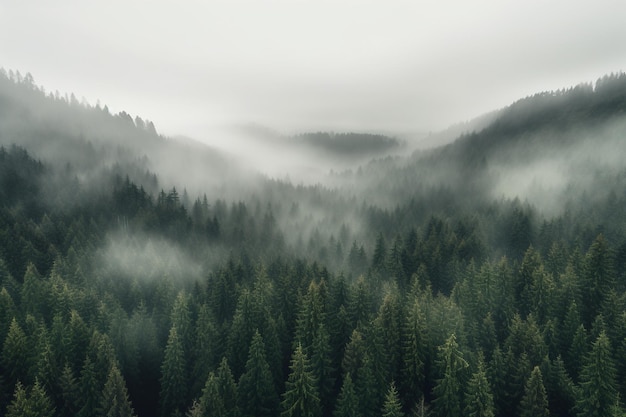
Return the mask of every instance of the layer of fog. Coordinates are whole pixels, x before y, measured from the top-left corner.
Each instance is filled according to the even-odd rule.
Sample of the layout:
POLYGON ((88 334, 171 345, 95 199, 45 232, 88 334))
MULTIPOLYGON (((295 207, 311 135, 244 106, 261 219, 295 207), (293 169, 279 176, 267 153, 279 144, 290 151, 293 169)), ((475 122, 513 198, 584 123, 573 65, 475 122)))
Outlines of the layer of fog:
POLYGON ((180 283, 192 283, 201 279, 203 271, 203 266, 186 253, 183 248, 163 238, 156 236, 149 236, 139 233, 130 233, 122 229, 115 231, 111 231, 106 238, 106 242, 96 255, 97 269, 103 277, 113 280, 121 280, 142 282, 166 279, 180 283))
POLYGON ((532 204, 549 216, 557 215, 563 211, 568 203, 584 195, 588 203, 592 200, 605 198, 612 191, 603 186, 603 181, 624 173, 626 169, 624 162, 626 155, 626 118, 621 117, 595 125, 573 127, 563 131, 545 130, 526 137, 519 146, 507 147, 505 152, 494 156, 489 167, 490 173, 495 180, 492 190, 492 198, 504 197, 511 199, 518 198, 532 204), (551 136, 559 138, 555 142, 551 136))

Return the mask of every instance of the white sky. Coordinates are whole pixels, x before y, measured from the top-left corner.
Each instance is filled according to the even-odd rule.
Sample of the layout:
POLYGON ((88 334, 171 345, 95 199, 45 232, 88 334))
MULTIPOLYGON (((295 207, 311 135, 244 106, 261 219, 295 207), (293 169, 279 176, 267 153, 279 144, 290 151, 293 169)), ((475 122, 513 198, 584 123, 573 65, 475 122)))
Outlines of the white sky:
POLYGON ((178 1, 150 0, 0 0, 0 67, 32 73, 37 83, 52 91, 72 92, 94 104, 99 100, 113 111, 125 111, 154 121, 159 131, 168 134, 186 134, 202 140, 211 125, 256 122, 284 132, 303 130, 339 130, 401 132, 439 129, 506 105, 526 95, 596 80, 601 75, 626 69, 626 2, 622 0, 466 0, 362 1, 320 0, 178 1))

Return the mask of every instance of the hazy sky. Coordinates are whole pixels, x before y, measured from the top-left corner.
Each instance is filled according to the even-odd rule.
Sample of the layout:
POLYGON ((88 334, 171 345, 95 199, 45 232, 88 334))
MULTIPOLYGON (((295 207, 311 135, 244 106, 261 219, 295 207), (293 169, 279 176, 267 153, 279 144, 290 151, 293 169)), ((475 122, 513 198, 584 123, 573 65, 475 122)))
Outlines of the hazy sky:
POLYGON ((0 5, 0 67, 33 73, 36 82, 49 90, 72 92, 94 104, 99 100, 115 111, 123 110, 154 121, 161 133, 204 136, 209 125, 256 122, 283 131, 322 129, 395 132, 435 130, 500 107, 529 94, 593 81, 603 74, 626 69, 626 2, 622 0, 462 0, 365 1, 315 0, 193 1, 129 0, 1 0, 0 5))

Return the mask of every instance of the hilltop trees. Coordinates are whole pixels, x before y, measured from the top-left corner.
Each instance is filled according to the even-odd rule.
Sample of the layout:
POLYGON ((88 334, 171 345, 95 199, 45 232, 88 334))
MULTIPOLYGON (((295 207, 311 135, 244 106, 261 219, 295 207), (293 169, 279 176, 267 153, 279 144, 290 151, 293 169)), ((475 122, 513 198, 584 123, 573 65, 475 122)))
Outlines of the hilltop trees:
MULTIPOLYGON (((502 112, 494 123, 443 148, 404 157, 375 160, 357 170, 331 174, 332 184, 295 185, 286 180, 238 177, 233 168, 216 162, 214 175, 187 177, 194 167, 177 168, 175 176, 164 175, 154 154, 162 152, 169 163, 198 156, 157 135, 150 122, 57 96, 42 96, 26 77, 0 77, 0 415, 15 416, 270 416, 349 417, 434 415, 441 416, 623 416, 626 373, 626 176, 619 161, 606 166, 595 163, 593 149, 605 147, 619 157, 626 125, 622 119, 624 76, 610 77, 593 87, 529 98, 502 112), (528 183, 528 167, 545 166, 555 154, 565 177, 572 173, 560 156, 577 153, 586 142, 584 163, 577 159, 576 172, 588 186, 573 185, 520 199, 502 193, 504 173, 528 183), (557 126, 540 109, 559 117, 557 126)), ((301 140, 331 140, 338 135, 312 135, 301 140)), ((352 148, 359 135, 338 137, 352 148)))

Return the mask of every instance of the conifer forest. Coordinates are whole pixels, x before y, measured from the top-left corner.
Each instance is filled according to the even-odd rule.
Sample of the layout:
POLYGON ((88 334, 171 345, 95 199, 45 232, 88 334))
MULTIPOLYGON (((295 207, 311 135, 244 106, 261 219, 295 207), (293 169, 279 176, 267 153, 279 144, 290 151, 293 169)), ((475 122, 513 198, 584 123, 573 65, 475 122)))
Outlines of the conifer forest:
POLYGON ((267 146, 309 155, 311 164, 330 168, 316 176, 277 176, 264 174, 234 156, 197 142, 161 135, 153 122, 37 86, 32 76, 7 69, 0 73, 0 415, 9 417, 174 416, 270 417, 555 416, 597 417, 626 415, 626 74, 608 74, 593 82, 525 97, 483 118, 440 146, 415 150, 401 139, 380 134, 319 132, 283 135, 253 125, 243 128, 267 146))

